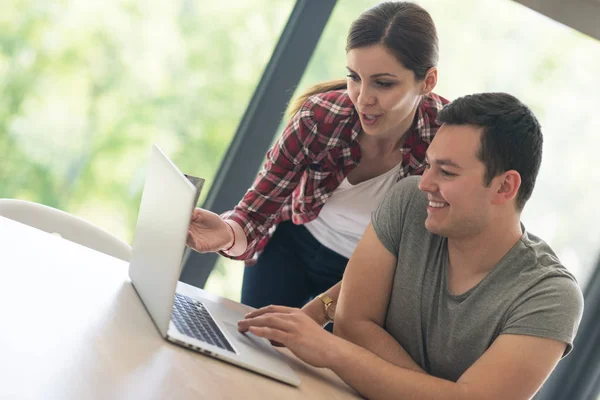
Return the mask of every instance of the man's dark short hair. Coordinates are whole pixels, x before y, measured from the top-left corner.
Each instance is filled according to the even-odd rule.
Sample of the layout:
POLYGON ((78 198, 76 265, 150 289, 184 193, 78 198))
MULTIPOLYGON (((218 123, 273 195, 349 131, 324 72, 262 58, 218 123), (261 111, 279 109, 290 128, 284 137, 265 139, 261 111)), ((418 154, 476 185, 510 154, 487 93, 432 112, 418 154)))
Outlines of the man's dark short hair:
POLYGON ((483 128, 481 139, 481 145, 477 155, 484 164, 486 169, 484 183, 487 187, 493 178, 509 170, 515 170, 520 174, 522 182, 517 195, 516 203, 518 210, 522 210, 532 193, 541 162, 543 139, 540 124, 531 110, 514 96, 504 93, 480 93, 466 96, 456 99, 444 108, 438 115, 438 122, 454 125, 473 125, 483 128))

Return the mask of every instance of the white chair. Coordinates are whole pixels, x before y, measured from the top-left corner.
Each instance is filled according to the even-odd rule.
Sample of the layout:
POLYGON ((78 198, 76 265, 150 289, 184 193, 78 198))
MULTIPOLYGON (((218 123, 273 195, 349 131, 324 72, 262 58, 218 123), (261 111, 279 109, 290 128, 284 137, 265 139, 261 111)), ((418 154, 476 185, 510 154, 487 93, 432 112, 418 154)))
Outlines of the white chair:
POLYGON ((127 244, 111 234, 83 219, 54 208, 40 204, 18 199, 0 199, 0 215, 44 231, 61 236, 63 238, 128 262, 131 256, 131 247, 127 244))

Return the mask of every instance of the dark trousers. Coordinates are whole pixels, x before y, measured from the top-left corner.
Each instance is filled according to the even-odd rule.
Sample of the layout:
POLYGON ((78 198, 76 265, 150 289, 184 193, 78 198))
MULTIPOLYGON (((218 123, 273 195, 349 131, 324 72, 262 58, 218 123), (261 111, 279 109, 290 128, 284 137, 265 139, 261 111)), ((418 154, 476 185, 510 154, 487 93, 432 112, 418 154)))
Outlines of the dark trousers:
POLYGON ((348 259, 320 244, 304 226, 294 224, 289 220, 278 225, 272 237, 259 257, 256 265, 245 267, 244 272, 241 301, 245 304, 258 308, 272 304, 294 307, 301 307, 317 295, 325 291, 340 281, 343 275, 348 259))

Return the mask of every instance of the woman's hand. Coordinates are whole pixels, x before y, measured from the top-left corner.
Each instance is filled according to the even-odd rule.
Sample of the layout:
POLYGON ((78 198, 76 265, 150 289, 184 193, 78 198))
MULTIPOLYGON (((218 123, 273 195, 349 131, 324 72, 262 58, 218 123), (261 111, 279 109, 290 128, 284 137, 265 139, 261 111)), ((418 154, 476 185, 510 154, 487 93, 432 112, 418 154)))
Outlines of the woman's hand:
POLYGON ((316 367, 329 367, 332 353, 336 351, 336 347, 342 339, 336 337, 324 329, 300 309, 281 306, 270 305, 247 314, 245 319, 238 322, 238 331, 243 332, 250 332, 256 335, 281 344, 286 347, 300 359, 316 367))
POLYGON ((188 228, 188 232, 187 245, 191 248, 201 253, 208 252, 216 252, 231 246, 234 240, 232 229, 222 220, 220 216, 210 211, 200 208, 196 208, 193 212, 190 224, 188 228))

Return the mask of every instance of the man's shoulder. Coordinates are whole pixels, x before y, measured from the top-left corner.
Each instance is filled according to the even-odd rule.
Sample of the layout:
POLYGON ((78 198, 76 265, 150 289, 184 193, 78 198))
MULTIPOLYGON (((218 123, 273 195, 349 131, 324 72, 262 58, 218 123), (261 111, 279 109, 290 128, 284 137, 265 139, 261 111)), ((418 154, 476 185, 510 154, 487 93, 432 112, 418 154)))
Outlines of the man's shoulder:
POLYGON ((419 189, 420 176, 408 176, 398 181, 392 188, 385 198, 385 206, 382 206, 388 218, 395 219, 401 217, 402 221, 411 221, 411 223, 417 220, 423 220, 426 216, 427 195, 419 189))
POLYGON ((401 250, 406 252, 403 257, 417 248, 421 248, 424 243, 432 241, 434 235, 427 231, 424 223, 427 213, 426 207, 427 195, 419 189, 418 185, 420 180, 420 176, 409 176, 396 183, 393 187, 384 197, 372 215, 372 225, 382 244, 393 254, 398 255, 401 250))
POLYGON ((523 233, 519 241, 504 258, 501 262, 501 268, 495 276, 502 281, 505 288, 505 293, 513 293, 514 298, 519 300, 514 303, 515 307, 533 302, 538 298, 542 299, 549 298, 553 301, 557 299, 573 305, 573 309, 577 310, 582 298, 582 293, 575 277, 562 263, 552 249, 545 241, 526 230, 522 227, 523 233))
POLYGON ((406 200, 402 202, 406 206, 410 205, 416 202, 422 202, 426 201, 426 194, 419 189, 419 183, 422 177, 418 175, 411 175, 413 176, 408 176, 400 180, 393 186, 392 191, 395 196, 401 196, 406 200))
POLYGON ((520 240, 521 248, 521 259, 519 263, 524 270, 541 280, 547 278, 564 278, 568 281, 577 282, 575 277, 563 264, 549 245, 542 239, 523 228, 523 234, 520 240))
MULTIPOLYGON (((421 176, 409 176, 398 181, 386 195, 380 204, 374 222, 381 224, 386 224, 391 223, 401 225, 411 225, 417 221, 424 220, 426 216, 426 211, 427 195, 418 188, 421 176)), ((420 227, 424 224, 415 225, 420 227)))
POLYGON ((503 290, 502 295, 497 296, 510 304, 502 333, 531 335, 549 338, 567 343, 567 348, 564 355, 568 354, 572 349, 573 341, 582 315, 584 301, 582 291, 575 278, 561 262, 546 242, 523 229, 523 234, 515 249, 514 256, 504 261, 503 267, 506 271, 505 279, 502 285, 495 282, 496 290, 503 290))

